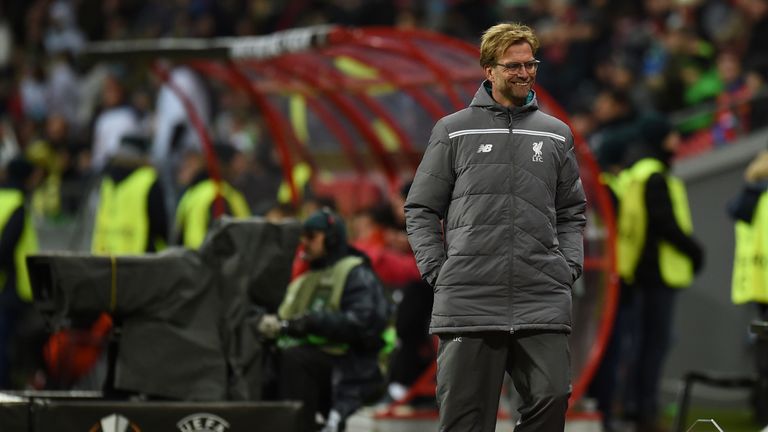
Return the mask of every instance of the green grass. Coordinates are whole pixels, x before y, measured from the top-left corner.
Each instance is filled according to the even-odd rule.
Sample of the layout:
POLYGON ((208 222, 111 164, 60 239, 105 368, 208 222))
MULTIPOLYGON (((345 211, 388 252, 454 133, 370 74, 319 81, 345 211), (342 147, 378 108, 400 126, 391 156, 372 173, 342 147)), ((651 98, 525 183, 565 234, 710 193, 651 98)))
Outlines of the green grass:
MULTIPOLYGON (((754 421, 751 410, 747 408, 711 408, 699 407, 693 406, 689 411, 685 425, 684 431, 688 430, 698 419, 711 419, 715 421, 724 432, 759 432, 765 424, 761 426, 754 421)), ((718 432, 717 428, 710 422, 698 422, 690 432, 718 432)), ((672 428, 674 421, 674 415, 668 415, 665 419, 667 424, 672 428)))

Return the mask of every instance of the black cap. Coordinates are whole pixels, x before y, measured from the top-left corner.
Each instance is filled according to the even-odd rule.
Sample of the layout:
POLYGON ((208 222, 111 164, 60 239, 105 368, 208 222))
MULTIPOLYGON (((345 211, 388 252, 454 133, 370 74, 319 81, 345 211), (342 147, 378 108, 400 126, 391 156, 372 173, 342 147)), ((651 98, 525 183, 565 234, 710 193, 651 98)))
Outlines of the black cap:
POLYGON ((320 231, 326 234, 326 238, 334 238, 334 244, 341 245, 346 244, 346 230, 345 223, 339 215, 327 209, 322 209, 314 212, 303 222, 303 231, 320 231))
POLYGON ((21 156, 15 156, 8 164, 6 169, 9 180, 20 183, 22 183, 30 177, 34 171, 34 165, 27 159, 21 156))

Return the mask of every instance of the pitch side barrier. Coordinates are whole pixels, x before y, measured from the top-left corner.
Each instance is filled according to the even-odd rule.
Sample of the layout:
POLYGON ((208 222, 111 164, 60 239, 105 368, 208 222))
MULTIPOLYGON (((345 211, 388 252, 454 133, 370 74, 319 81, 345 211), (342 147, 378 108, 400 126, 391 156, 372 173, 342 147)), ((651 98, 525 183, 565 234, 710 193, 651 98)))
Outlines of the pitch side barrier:
POLYGON ((284 432, 300 432, 299 413, 302 405, 298 402, 180 402, 158 401, 115 401, 99 399, 91 395, 84 395, 80 392, 25 391, 14 393, 0 393, 0 430, 11 432, 149 432, 157 431, 182 432, 204 431, 219 432, 279 431, 284 432))

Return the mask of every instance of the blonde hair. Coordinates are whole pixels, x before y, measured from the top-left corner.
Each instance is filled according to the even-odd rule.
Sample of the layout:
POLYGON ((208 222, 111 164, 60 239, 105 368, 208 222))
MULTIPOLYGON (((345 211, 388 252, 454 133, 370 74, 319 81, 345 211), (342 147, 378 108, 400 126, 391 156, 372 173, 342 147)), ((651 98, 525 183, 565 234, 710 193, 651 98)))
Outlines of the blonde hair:
POLYGON ((744 175, 746 182, 756 182, 764 180, 768 178, 768 151, 763 150, 750 163, 745 171, 744 175))
POLYGON ((481 39, 480 50, 480 65, 484 68, 495 64, 497 59, 511 46, 518 43, 525 42, 530 45, 534 54, 536 53, 539 47, 539 41, 532 29, 526 25, 518 23, 501 23, 491 27, 484 32, 481 39))

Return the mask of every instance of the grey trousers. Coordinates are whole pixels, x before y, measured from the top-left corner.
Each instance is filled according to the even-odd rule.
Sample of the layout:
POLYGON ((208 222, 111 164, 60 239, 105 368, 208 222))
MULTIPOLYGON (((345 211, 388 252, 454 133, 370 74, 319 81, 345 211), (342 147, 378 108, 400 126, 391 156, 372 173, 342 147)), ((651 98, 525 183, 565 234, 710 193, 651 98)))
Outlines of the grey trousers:
POLYGON ((567 334, 561 333, 524 331, 519 333, 493 332, 454 334, 441 334, 437 360, 437 398, 439 409, 440 432, 495 432, 499 400, 505 371, 509 374, 522 401, 519 411, 521 420, 515 428, 515 432, 563 432, 565 423, 565 415, 571 390, 570 373, 570 354, 567 334))

